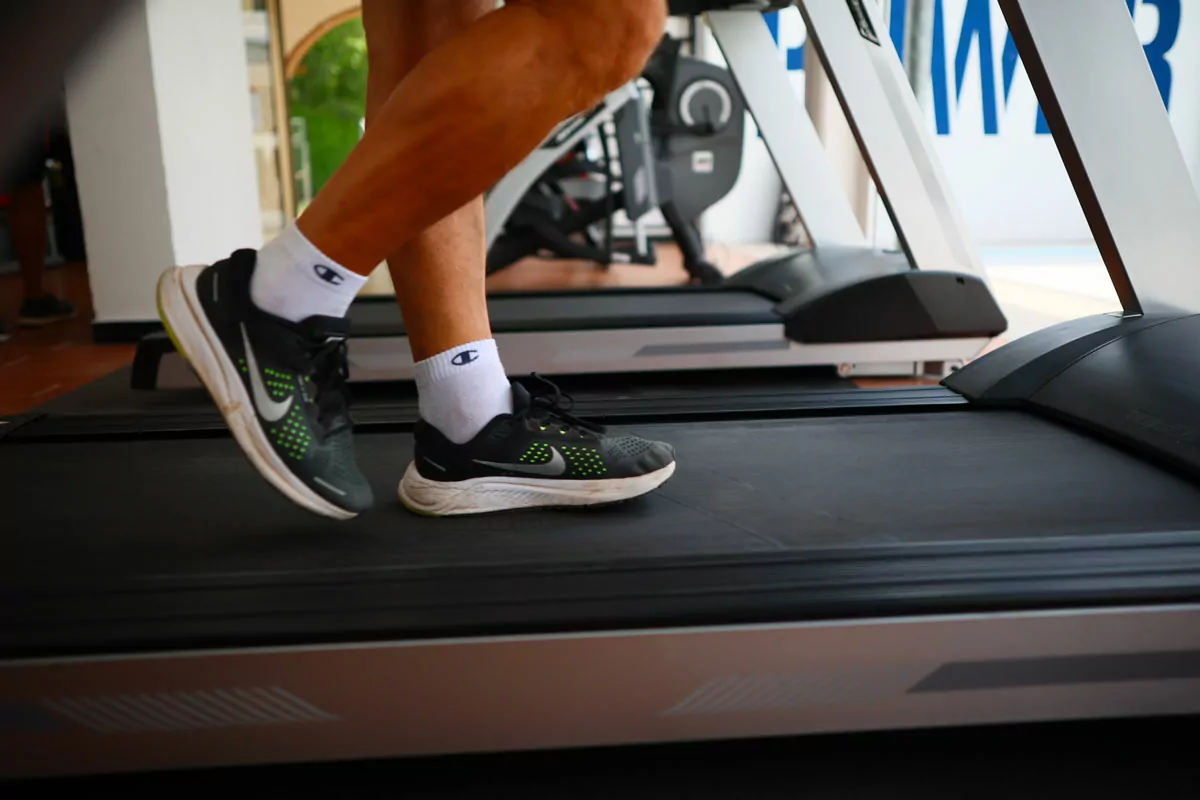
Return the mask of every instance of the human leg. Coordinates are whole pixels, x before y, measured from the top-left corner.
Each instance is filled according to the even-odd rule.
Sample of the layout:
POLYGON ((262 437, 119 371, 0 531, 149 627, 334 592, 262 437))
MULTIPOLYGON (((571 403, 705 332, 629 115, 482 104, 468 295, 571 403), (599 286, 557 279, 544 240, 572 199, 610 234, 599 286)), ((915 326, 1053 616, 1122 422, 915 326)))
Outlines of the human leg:
MULTIPOLYGON (((414 361, 420 361, 467 342, 490 338, 484 283, 485 259, 484 209, 482 196, 476 196, 389 253, 387 260, 401 310, 408 322, 407 331, 414 361), (422 314, 422 305, 455 309, 453 314, 422 314)), ((363 13, 370 63, 366 117, 369 129, 393 92, 425 56, 496 7, 494 0, 461 0, 455 4, 437 0, 363 0, 363 13)))
MULTIPOLYGON (((387 257, 414 362, 422 417, 458 443, 468 440, 493 418, 512 411, 511 389, 491 333, 487 310, 485 278, 485 240, 482 197, 476 197, 417 235, 387 257)), ((462 0, 451 5, 442 0, 366 0, 363 5, 363 20, 367 38, 370 69, 366 115, 369 130, 389 97, 424 57, 495 8, 495 0, 462 0)))
POLYGON ((321 252, 352 271, 366 275, 390 253, 489 188, 538 145, 556 124, 600 101, 605 94, 637 76, 661 38, 666 12, 664 0, 514 0, 450 38, 423 58, 382 105, 362 141, 299 220, 299 228, 321 252))
MULTIPOLYGON (((345 503, 333 494, 347 483, 329 487, 289 463, 271 463, 271 418, 296 396, 292 384, 309 380, 327 397, 341 394, 321 388, 327 374, 314 364, 321 342, 339 339, 330 318, 345 313, 357 285, 388 255, 401 250, 423 231, 468 205, 538 144, 556 123, 591 105, 638 73, 661 34, 666 4, 660 0, 512 0, 501 10, 488 14, 423 57, 380 107, 359 146, 298 222, 258 255, 242 252, 216 268, 173 271, 159 284, 164 320, 222 408, 240 444, 263 474, 297 503, 328 516, 352 516, 362 503, 345 503), (255 383, 263 353, 253 339, 295 338, 293 350, 310 354, 282 372, 284 385, 274 399, 255 383), (262 330, 247 332, 248 320, 262 330)), ((485 437, 494 459, 471 458, 438 430, 427 431, 424 449, 452 465, 443 475, 422 474, 435 460, 431 457, 406 475, 409 506, 430 513, 470 513, 510 506, 524 497, 537 506, 559 497, 566 504, 620 499, 655 488, 674 468, 671 448, 648 443, 641 450, 606 438, 593 426, 584 430, 552 403, 537 403, 519 394, 518 412, 499 417, 475 438, 485 437), (540 434, 559 436, 570 457, 549 445, 551 473, 517 466, 519 444, 540 434), (496 503, 441 502, 446 496, 477 497, 510 480, 529 474, 558 476, 571 487, 505 485, 506 496, 496 503), (611 455, 606 492, 582 480, 611 455), (576 448, 590 460, 576 467, 576 448)), ((470 316, 454 309, 453 272, 429 258, 429 292, 401 288, 410 325, 442 332, 470 316)), ((484 272, 464 266, 458 290, 480 298, 484 272)), ((303 391, 305 415, 318 417, 315 437, 320 445, 328 422, 303 391)), ((340 459, 340 472, 353 478, 355 499, 363 497, 361 476, 340 459)), ((480 354, 469 349, 448 359, 470 364, 480 354)), ((312 444, 306 440, 297 460, 311 461, 312 444)), ((440 347, 432 334, 423 351, 440 347)), ((421 285, 406 275, 401 287, 421 285)))
MULTIPOLYGON (((674 468, 670 447, 605 435, 603 429, 557 414, 553 403, 530 397, 522 388, 511 389, 489 329, 485 289, 486 257, 482 198, 475 198, 422 232, 387 258, 415 360, 422 420, 416 433, 418 460, 410 466, 400 487, 401 500, 413 510, 433 514, 475 513, 540 505, 581 505, 626 499, 656 487, 674 468)), ((367 114, 369 131, 386 100, 427 55, 492 8, 491 2, 462 3, 454 14, 439 0, 366 0, 363 13, 372 65, 367 114)))

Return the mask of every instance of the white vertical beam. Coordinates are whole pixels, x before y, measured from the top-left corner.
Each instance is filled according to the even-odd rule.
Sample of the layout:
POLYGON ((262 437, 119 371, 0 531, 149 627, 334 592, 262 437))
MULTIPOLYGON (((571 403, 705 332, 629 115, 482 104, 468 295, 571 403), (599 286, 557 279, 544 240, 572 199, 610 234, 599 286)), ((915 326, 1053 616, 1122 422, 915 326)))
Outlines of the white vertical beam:
POLYGON ((762 14, 745 11, 721 11, 708 13, 709 24, 779 172, 784 186, 795 204, 814 247, 866 247, 866 237, 849 203, 801 98, 793 87, 762 14))
POLYGON ((262 234, 254 158, 252 123, 241 4, 239 0, 139 0, 74 69, 68 80, 68 110, 89 258, 89 272, 97 323, 155 321, 154 285, 159 273, 169 265, 215 261, 237 248, 260 246, 262 234))
POLYGON ((846 119, 835 91, 816 52, 817 47, 807 47, 805 53, 805 106, 822 142, 829 160, 839 178, 840 184, 862 229, 868 232, 874 230, 873 214, 878 197, 873 178, 861 154, 858 142, 846 119))
POLYGON ((1000 0, 1000 4, 1097 244, 1125 310, 1131 314, 1166 307, 1200 312, 1200 205, 1182 153, 1124 0, 1000 0))
POLYGON ((868 165, 906 251, 917 268, 968 272, 984 278, 981 260, 937 158, 934 142, 876 4, 868 0, 797 0, 809 33, 809 42, 815 45, 868 165), (850 8, 864 16, 870 37, 861 28, 850 8))

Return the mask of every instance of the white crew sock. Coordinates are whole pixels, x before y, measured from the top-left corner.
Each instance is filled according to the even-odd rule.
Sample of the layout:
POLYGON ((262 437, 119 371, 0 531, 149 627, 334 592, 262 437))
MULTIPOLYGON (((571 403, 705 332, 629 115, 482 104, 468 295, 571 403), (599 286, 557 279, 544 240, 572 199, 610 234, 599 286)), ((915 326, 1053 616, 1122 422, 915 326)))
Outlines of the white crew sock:
POLYGON ((438 354, 415 365, 415 376, 419 397, 420 416, 455 444, 462 444, 471 440, 496 416, 513 412, 511 385, 500 359, 494 338, 469 343, 438 354))
POLYGON ((259 251, 250 289, 251 297, 255 305, 263 311, 293 322, 300 322, 312 316, 344 317, 367 278, 343 267, 330 259, 313 245, 293 223, 259 251))

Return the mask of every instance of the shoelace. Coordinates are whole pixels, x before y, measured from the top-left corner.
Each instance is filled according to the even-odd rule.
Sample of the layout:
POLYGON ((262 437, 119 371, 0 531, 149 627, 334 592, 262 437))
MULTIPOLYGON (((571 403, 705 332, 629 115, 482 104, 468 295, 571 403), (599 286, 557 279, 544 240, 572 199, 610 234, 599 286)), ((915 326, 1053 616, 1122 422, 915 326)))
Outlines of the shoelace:
POLYGON ((538 383, 530 390, 530 405, 519 415, 517 419, 527 419, 537 424, 544 429, 553 429, 565 432, 573 430, 598 435, 606 433, 605 426, 573 416, 570 412, 574 405, 574 400, 551 381, 536 373, 532 373, 531 378, 538 383))
POLYGON ((347 412, 349 404, 349 392, 348 383, 349 371, 346 339, 341 338, 331 338, 323 342, 308 346, 308 354, 313 371, 309 381, 316 386, 316 395, 313 399, 318 408, 318 421, 326 430, 326 435, 332 435, 351 426, 351 421, 347 412))

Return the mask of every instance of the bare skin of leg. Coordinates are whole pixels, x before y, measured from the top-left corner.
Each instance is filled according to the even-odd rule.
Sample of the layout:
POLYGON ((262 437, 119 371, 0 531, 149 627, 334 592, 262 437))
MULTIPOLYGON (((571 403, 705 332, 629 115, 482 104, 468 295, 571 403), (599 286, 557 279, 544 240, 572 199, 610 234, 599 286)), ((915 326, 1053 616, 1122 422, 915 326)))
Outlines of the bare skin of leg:
MULTIPOLYGON (((479 305, 484 286, 480 237, 472 234, 472 247, 466 244, 467 225, 478 225, 481 218, 467 207, 540 144, 557 123, 593 105, 639 73, 661 37, 666 15, 666 0, 512 0, 455 34, 446 30, 480 9, 474 0, 434 0, 408 10, 392 9, 398 24, 407 15, 436 5, 443 21, 425 28, 430 36, 450 34, 411 69, 374 113, 362 141, 302 216, 297 226, 315 246, 348 269, 366 276, 391 253, 404 256, 421 233, 454 215, 440 230, 456 233, 427 236, 414 245, 422 258, 392 266, 407 324, 420 330, 413 354, 418 359, 488 335, 485 306, 479 305), (406 274, 416 268, 427 274, 419 278, 406 274)), ((379 19, 385 0, 368 0, 366 11, 379 19)), ((396 7, 407 5, 404 0, 391 0, 396 7)))
POLYGON ((39 299, 45 295, 43 274, 48 242, 46 207, 42 184, 28 184, 14 190, 11 195, 9 211, 12 243, 20 268, 25 299, 39 299))
MULTIPOLYGON (((485 289, 486 255, 483 198, 478 196, 405 243, 388 256, 388 264, 407 331, 414 361, 420 361, 465 343, 491 338, 485 289)), ((366 117, 370 127, 384 103, 424 56, 495 8, 494 0, 363 0, 363 20, 367 36, 370 65, 366 117)))

